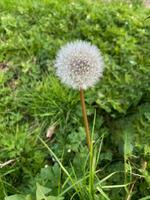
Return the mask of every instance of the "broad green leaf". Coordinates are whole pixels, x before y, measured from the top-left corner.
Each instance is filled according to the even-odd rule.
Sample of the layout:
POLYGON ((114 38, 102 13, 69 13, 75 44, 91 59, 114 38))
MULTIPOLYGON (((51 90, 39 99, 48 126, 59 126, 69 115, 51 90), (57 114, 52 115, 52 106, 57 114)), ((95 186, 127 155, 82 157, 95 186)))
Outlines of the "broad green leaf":
POLYGON ((51 193, 51 189, 46 187, 41 186, 38 182, 36 185, 37 186, 36 195, 36 200, 44 200, 42 199, 47 200, 47 196, 46 196, 50 191, 51 193))
POLYGON ((5 200, 26 200, 26 199, 25 195, 18 194, 14 195, 5 197, 5 200))

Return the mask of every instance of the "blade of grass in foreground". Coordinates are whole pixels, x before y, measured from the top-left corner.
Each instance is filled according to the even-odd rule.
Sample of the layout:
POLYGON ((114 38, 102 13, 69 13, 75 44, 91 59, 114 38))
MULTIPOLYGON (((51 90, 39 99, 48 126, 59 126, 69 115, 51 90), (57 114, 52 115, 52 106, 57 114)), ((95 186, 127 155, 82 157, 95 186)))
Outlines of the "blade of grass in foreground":
POLYGON ((72 184, 73 186, 74 184, 74 189, 75 189, 79 196, 80 198, 80 193, 77 187, 76 186, 76 185, 73 179, 70 175, 69 173, 62 164, 55 154, 43 140, 42 138, 38 137, 39 139, 42 143, 48 150, 50 153, 55 159, 60 166, 61 168, 70 180, 72 184))
POLYGON ((150 196, 145 196, 147 197, 140 198, 139 200, 150 200, 150 196))

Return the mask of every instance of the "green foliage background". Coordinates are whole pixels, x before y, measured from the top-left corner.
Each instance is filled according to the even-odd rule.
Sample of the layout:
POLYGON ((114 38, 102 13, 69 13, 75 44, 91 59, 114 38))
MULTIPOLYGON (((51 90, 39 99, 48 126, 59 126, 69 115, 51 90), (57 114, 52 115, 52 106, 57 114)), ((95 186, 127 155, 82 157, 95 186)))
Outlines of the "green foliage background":
MULTIPOLYGON (((150 22, 146 18, 149 14, 149 9, 143 7, 142 3, 135 1, 128 2, 122 1, 114 1, 110 3, 99 1, 82 0, 78 1, 68 0, 32 0, 15 1, 11 0, 0 1, 0 164, 14 158, 12 163, 0 169, 0 199, 4 199, 5 196, 19 193, 23 194, 34 193, 36 189, 36 181, 43 186, 51 188, 51 195, 57 195, 60 175, 60 170, 57 164, 38 140, 39 136, 43 137, 46 142, 69 170, 71 161, 79 178, 83 175, 82 167, 86 158, 88 151, 86 146, 78 92, 64 86, 57 79, 53 67, 55 56, 59 47, 69 41, 80 39, 89 41, 100 48, 105 61, 105 71, 102 79, 95 88, 86 91, 86 101, 89 120, 92 128, 94 113, 96 109, 95 141, 104 134, 104 139, 99 164, 101 171, 99 177, 102 178, 114 171, 124 171, 126 182, 136 180, 129 172, 140 174, 144 177, 137 180, 132 198, 136 200, 148 195, 150 184, 150 146, 150 60, 150 22), (57 124, 53 138, 49 141, 45 136, 47 130, 53 123, 57 124), (48 168, 43 167, 48 164, 48 168)), ((124 199, 126 191, 120 188, 117 193, 115 189, 107 191, 111 199, 117 200, 124 199)), ((109 180, 111 185, 122 183, 124 176, 120 174, 109 180)), ((70 199, 70 192, 64 198, 70 199)))

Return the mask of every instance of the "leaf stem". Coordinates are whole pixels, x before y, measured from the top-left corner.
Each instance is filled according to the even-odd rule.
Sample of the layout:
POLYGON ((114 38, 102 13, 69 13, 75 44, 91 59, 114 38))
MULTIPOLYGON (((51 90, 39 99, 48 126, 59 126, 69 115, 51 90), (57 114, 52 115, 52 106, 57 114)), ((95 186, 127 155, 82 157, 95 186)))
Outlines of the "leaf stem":
POLYGON ((86 139, 89 150, 90 149, 91 143, 90 134, 88 121, 87 116, 86 107, 85 102, 84 93, 83 89, 80 88, 80 99, 82 108, 82 112, 84 123, 86 135, 86 139))

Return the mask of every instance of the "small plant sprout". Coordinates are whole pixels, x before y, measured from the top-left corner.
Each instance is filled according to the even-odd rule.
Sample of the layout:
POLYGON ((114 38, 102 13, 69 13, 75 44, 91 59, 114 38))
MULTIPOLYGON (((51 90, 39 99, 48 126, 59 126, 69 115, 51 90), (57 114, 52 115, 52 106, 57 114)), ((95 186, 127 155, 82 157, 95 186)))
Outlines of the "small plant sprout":
POLYGON ((86 135, 87 144, 90 149, 91 142, 88 122, 86 109, 84 95, 84 90, 94 86, 102 76, 103 68, 103 60, 100 52, 98 48, 88 42, 78 40, 73 42, 68 43, 59 50, 56 58, 55 65, 57 76, 61 79, 62 83, 63 83, 74 89, 76 89, 80 91, 80 97, 84 122, 86 135))

